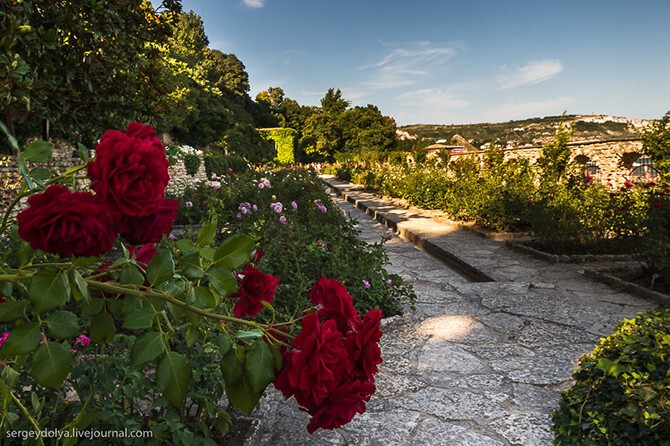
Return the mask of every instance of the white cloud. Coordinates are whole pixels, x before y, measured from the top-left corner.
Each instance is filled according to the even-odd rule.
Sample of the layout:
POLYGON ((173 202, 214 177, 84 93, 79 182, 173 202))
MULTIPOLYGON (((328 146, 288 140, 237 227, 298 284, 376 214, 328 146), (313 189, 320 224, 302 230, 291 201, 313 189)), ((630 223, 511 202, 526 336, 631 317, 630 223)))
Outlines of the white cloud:
POLYGON ((560 115, 567 110, 568 106, 575 102, 572 98, 565 96, 547 100, 520 102, 522 103, 510 103, 504 104, 499 108, 494 111, 487 113, 485 119, 486 122, 495 122, 512 120, 517 119, 525 119, 529 117, 535 117, 553 115, 560 115))
POLYGON ((532 61, 521 67, 516 68, 510 72, 509 68, 505 67, 506 73, 498 77, 500 84, 499 90, 509 89, 521 86, 536 84, 551 79, 563 71, 563 66, 559 60, 545 59, 544 60, 532 61))
POLYGON ((247 6, 251 8, 260 8, 264 6, 264 0, 243 0, 243 3, 247 6))
POLYGON ((457 46, 434 46, 429 42, 422 41, 420 42, 411 42, 396 46, 384 57, 380 61, 360 68, 365 71, 374 71, 373 78, 363 83, 364 87, 372 89, 390 89, 404 87, 416 83, 419 78, 442 71, 446 68, 448 63, 457 53, 457 46))
POLYGON ((403 124, 410 123, 444 123, 456 121, 461 112, 455 112, 465 109, 471 105, 471 101, 460 96, 454 92, 469 89, 471 86, 461 85, 459 86, 452 86, 443 89, 439 88, 427 88, 401 94, 396 97, 395 101, 395 106, 399 109, 394 115, 396 121, 403 124))

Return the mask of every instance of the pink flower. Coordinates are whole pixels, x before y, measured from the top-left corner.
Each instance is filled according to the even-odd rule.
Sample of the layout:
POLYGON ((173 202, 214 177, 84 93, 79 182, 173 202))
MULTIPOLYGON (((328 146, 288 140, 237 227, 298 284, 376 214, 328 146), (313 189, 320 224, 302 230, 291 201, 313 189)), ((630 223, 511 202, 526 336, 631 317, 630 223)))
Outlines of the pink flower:
POLYGON ((82 333, 76 338, 75 342, 75 346, 86 347, 91 343, 91 339, 86 336, 86 335, 82 333))
POLYGON ((12 333, 8 332, 4 332, 3 332, 1 337, 0 335, 0 347, 3 345, 6 340, 10 335, 12 333))
POLYGON ((287 221, 285 216, 281 216, 279 219, 279 222, 283 224, 286 224, 286 220, 287 221))
POLYGON ((369 281, 365 280, 362 280, 362 282, 366 289, 370 289, 371 286, 369 281))

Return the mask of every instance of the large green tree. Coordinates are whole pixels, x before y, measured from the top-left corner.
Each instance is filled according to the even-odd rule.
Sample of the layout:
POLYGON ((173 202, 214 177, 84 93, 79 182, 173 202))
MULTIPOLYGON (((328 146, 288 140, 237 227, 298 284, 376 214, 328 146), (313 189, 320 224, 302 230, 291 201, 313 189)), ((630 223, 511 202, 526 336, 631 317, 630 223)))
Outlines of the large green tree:
POLYGON ((8 128, 32 134, 43 123, 50 123, 53 133, 66 136, 76 134, 92 137, 108 127, 119 127, 131 119, 147 120, 153 117, 166 91, 160 79, 160 53, 155 44, 166 40, 171 30, 169 25, 181 8, 179 0, 164 0, 158 11, 146 0, 90 0, 82 1, 52 0, 0 0, 0 25, 3 31, 0 37, 0 70, 3 81, 0 85, 0 101, 8 128))
POLYGON ((394 119, 382 115, 379 109, 373 105, 349 108, 350 102, 343 98, 341 91, 330 88, 321 101, 321 108, 309 113, 305 113, 304 123, 301 129, 300 146, 306 155, 314 159, 333 159, 336 153, 340 152, 369 151, 389 151, 397 146, 396 125, 394 119))

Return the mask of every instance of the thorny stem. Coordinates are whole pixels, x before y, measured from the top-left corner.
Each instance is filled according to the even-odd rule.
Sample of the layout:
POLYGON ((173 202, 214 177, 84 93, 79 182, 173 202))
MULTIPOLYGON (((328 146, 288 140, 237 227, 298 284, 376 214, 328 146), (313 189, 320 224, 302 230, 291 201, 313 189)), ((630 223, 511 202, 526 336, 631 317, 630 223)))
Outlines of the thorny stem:
MULTIPOLYGON (((100 282, 86 278, 85 282, 91 287, 115 293, 130 295, 142 298, 147 297, 157 298, 207 318, 221 322, 228 322, 235 323, 264 331, 267 333, 271 332, 287 339, 292 339, 292 336, 274 328, 269 325, 230 316, 210 312, 190 305, 175 298, 171 295, 153 290, 140 290, 128 288, 108 282, 100 282)), ((0 276, 1 281, 3 276, 0 276)))
MULTIPOLYGON (((40 427, 36 421, 31 415, 26 408, 21 402, 14 394, 10 389, 9 393, 13 402, 15 403, 21 412, 28 420, 33 427, 36 432, 42 431, 40 427)), ((40 445, 45 446, 42 438, 38 436, 38 441, 40 445)))

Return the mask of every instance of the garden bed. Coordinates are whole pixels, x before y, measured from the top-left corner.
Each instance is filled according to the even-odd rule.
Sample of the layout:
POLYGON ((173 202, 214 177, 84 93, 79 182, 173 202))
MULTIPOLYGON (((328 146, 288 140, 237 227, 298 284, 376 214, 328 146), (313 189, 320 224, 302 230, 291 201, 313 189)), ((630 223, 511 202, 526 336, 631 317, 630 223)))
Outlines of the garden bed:
POLYGON ((508 240, 506 245, 515 251, 525 253, 533 256, 549 263, 583 263, 606 262, 627 262, 636 260, 636 256, 631 254, 559 254, 546 251, 532 246, 528 244, 528 240, 508 240))
POLYGON ((587 269, 583 272, 586 276, 594 279, 620 290, 626 291, 641 297, 646 298, 663 305, 670 305, 670 287, 660 278, 655 278, 641 267, 637 268, 625 267, 602 269, 604 270, 587 269), (653 281, 653 289, 651 286, 653 281))

